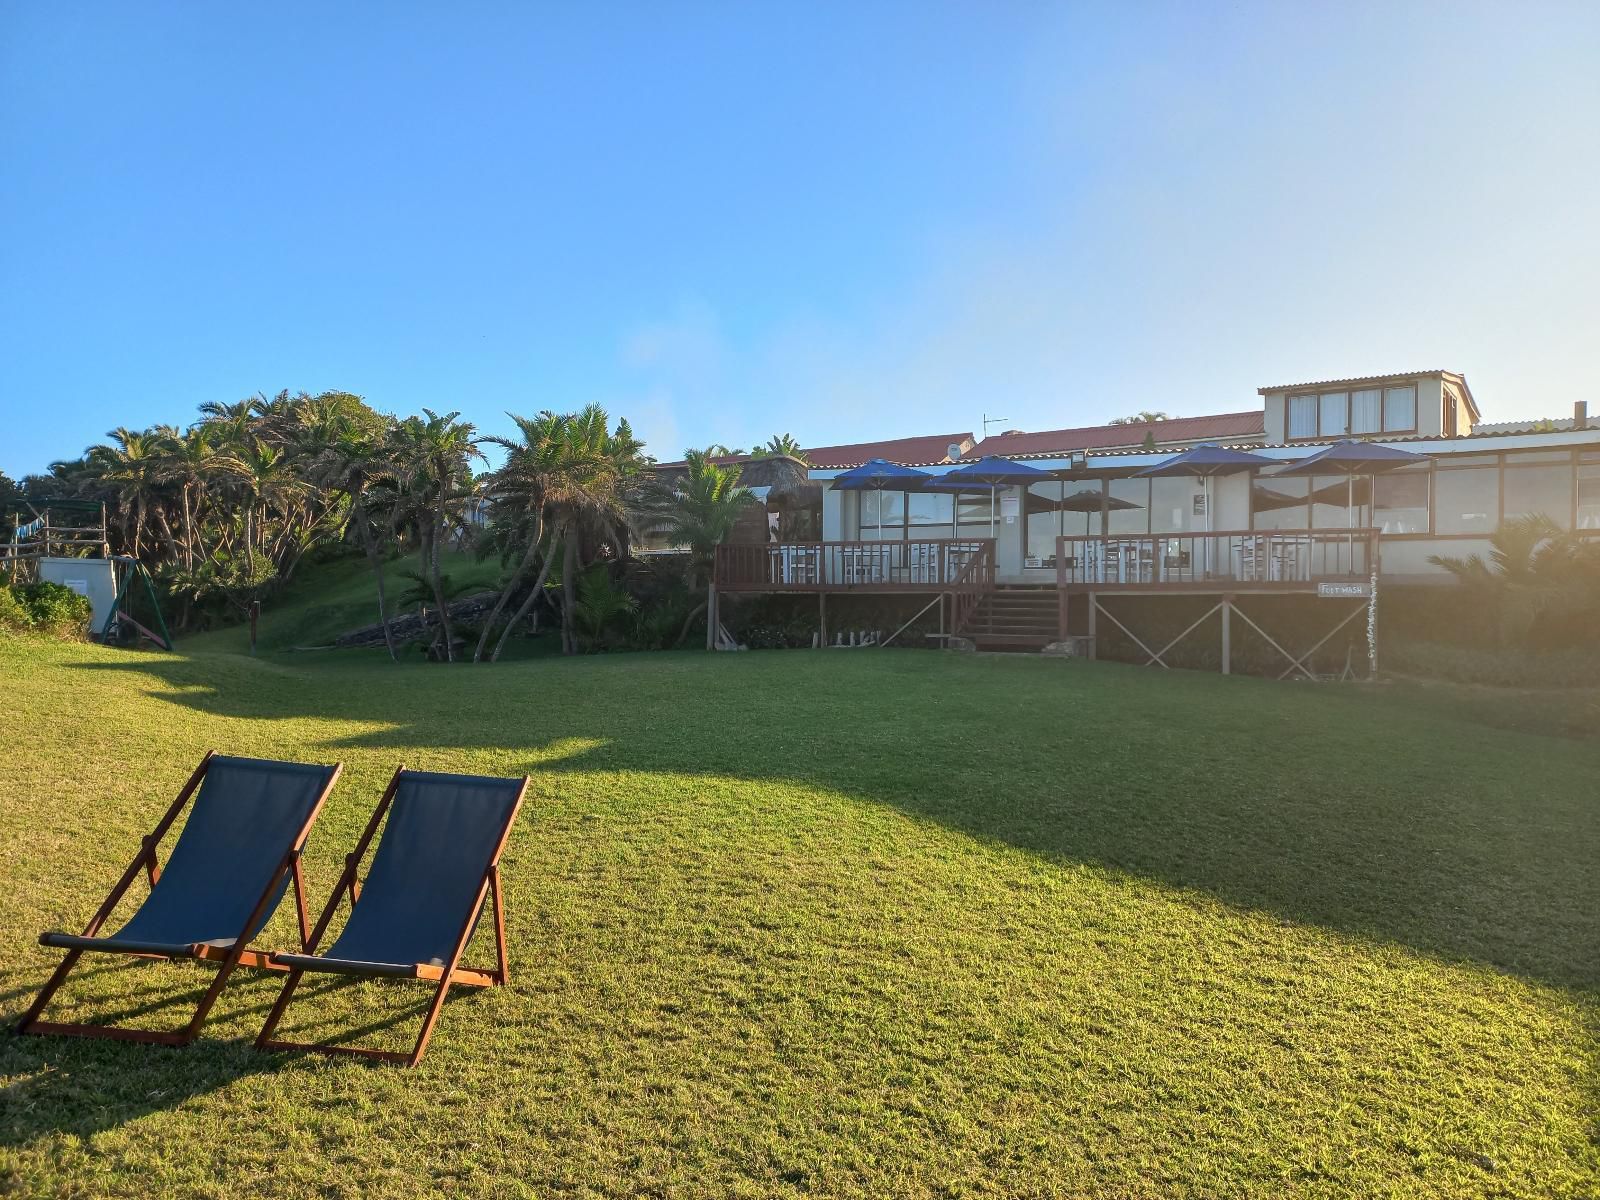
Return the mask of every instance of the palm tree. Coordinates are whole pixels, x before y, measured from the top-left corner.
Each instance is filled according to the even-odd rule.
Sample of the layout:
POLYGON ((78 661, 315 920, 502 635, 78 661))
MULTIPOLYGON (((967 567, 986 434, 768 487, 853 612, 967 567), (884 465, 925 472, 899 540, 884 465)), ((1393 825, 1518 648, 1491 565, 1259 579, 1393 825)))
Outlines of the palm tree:
POLYGON ((451 516, 471 494, 471 459, 483 457, 476 444, 474 425, 459 420, 459 411, 441 415, 424 407, 424 417, 410 417, 398 424, 396 431, 398 474, 411 499, 411 513, 421 537, 424 569, 432 581, 444 636, 446 661, 454 661, 453 634, 441 577, 440 542, 451 516))
POLYGON ((117 427, 106 434, 113 444, 92 446, 86 452, 86 459, 94 475, 112 489, 125 518, 132 516, 131 551, 134 558, 142 558, 144 528, 152 508, 160 512, 160 489, 158 479, 160 440, 153 432, 117 427))
MULTIPOLYGON (((689 552, 688 582, 692 593, 711 577, 717 548, 729 536, 741 512, 754 498, 748 490, 740 486, 741 470, 738 466, 720 466, 713 461, 711 451, 690 450, 685 452, 686 470, 665 525, 665 531, 673 544, 687 547, 689 552)), ((678 639, 681 644, 697 617, 707 609, 707 601, 701 601, 688 615, 678 639)))
POLYGON ((561 554, 562 637, 564 654, 579 650, 575 625, 578 580, 586 546, 624 554, 638 512, 644 505, 655 477, 646 468, 644 448, 624 419, 612 428, 606 411, 592 404, 575 414, 542 413, 532 420, 517 418, 520 439, 498 441, 509 451, 505 466, 488 483, 504 520, 521 525, 524 555, 494 611, 498 614, 535 558, 542 554, 544 561, 532 590, 504 628, 489 661, 497 659, 512 630, 534 605, 554 567, 556 548, 561 554))
POLYGON ((785 457, 794 459, 803 464, 808 464, 804 449, 788 432, 768 438, 767 442, 757 449, 757 454, 762 457, 785 457))
POLYGON ((393 441, 389 434, 393 423, 368 408, 358 397, 335 394, 316 398, 298 413, 300 451, 308 460, 308 473, 319 486, 346 497, 350 506, 350 517, 375 578, 380 618, 386 646, 393 661, 399 661, 389 617, 385 586, 384 555, 374 534, 369 502, 373 483, 394 476, 393 441))
POLYGON ((202 422, 186 431, 170 430, 163 439, 158 477, 163 481, 178 484, 181 510, 184 567, 191 572, 194 568, 197 545, 195 501, 220 469, 221 456, 214 428, 202 422))
POLYGON ((1130 425, 1154 423, 1173 419, 1169 414, 1159 411, 1141 411, 1132 415, 1114 419, 1109 422, 1110 425, 1130 425))
POLYGON ((1600 592, 1600 548, 1561 526, 1542 512, 1506 519, 1490 538, 1491 549, 1488 561, 1476 554, 1465 557, 1431 555, 1427 561, 1452 573, 1466 587, 1476 592, 1481 606, 1495 624, 1495 635, 1501 642, 1525 640, 1546 617, 1573 618, 1594 611, 1600 592))

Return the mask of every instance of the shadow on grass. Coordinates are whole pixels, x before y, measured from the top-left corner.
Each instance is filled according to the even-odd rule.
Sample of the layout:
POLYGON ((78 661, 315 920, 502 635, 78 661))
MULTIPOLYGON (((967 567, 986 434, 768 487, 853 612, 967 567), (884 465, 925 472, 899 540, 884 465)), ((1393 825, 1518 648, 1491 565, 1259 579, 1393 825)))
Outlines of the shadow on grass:
MULTIPOLYGON (((110 1040, 44 1035, 18 1035, 11 1021, 0 1032, 0 1076, 17 1079, 0 1090, 0 1146, 32 1144, 44 1135, 65 1134, 84 1139, 156 1112, 174 1109, 249 1076, 274 1073, 323 1056, 310 1052, 256 1052, 248 1038, 218 1039, 203 1034, 190 1046, 177 1048, 110 1040)), ((174 1016, 161 1027, 175 1027, 188 1018, 210 981, 208 976, 192 987, 174 990, 171 965, 152 961, 121 961, 84 975, 131 971, 142 977, 132 994, 119 995, 117 1007, 100 1007, 82 1018, 100 1024, 145 1028, 140 1019, 159 1013, 174 1016)), ((418 1031, 434 989, 420 986, 400 1011, 332 1034, 340 1044, 349 1045, 402 1025, 418 1031)), ((345 977, 308 978, 297 993, 289 1016, 358 986, 363 981, 345 977)), ((227 1008, 227 1020, 249 1015, 263 1021, 277 994, 277 975, 265 1000, 227 1008)), ((355 1070, 399 1069, 362 1059, 340 1058, 355 1070)), ((451 989, 443 1021, 470 989, 451 989)), ((8 988, 7 998, 31 997, 36 987, 8 988)), ((235 978, 223 994, 220 1008, 243 982, 235 978)))
POLYGON ((1401 691, 1327 688, 1034 659, 960 659, 928 653, 609 656, 511 667, 371 667, 342 672, 267 670, 224 656, 84 664, 84 669, 152 674, 172 689, 151 694, 208 714, 273 722, 302 719, 368 725, 367 732, 312 731, 308 746, 383 752, 425 768, 429 749, 498 751, 495 771, 564 774, 643 772, 807 785, 861 798, 1052 859, 1091 864, 1206 893, 1226 903, 1568 987, 1600 988, 1600 823, 1594 812, 1600 745, 1485 728, 1401 691))

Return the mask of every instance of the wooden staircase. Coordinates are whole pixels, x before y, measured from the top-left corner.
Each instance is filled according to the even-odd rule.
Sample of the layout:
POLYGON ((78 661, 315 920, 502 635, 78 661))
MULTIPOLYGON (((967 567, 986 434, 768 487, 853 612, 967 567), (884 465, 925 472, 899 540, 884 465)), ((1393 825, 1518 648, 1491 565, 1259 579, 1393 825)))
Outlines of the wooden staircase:
POLYGON ((957 634, 972 641, 979 650, 1025 652, 1038 651, 1058 639, 1059 599, 1055 587, 1001 586, 981 593, 967 618, 956 630, 957 634))

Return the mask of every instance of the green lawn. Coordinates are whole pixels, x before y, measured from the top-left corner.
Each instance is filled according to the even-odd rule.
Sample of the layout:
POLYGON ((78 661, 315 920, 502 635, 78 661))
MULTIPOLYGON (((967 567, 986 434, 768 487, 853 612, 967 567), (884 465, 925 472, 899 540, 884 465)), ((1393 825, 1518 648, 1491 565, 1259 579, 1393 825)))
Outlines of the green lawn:
MULTIPOLYGON (((0 909, 0 1018, 14 1019, 55 962, 37 932, 80 926, 205 749, 348 764, 308 849, 317 905, 394 765, 534 776, 506 861, 513 985, 452 1000, 420 1070, 254 1053, 249 1047, 277 985, 242 971, 224 994, 203 1041, 187 1050, 40 1038, 0 1038, 0 1193, 49 1196, 1594 1196, 1600 1189, 1600 742, 1579 736, 1593 693, 1550 700, 1553 722, 1519 699, 1408 687, 1326 688, 1048 660, 884 651, 637 655, 471 666, 390 665, 370 655, 236 656, 219 636, 180 656, 0 641, 4 902, 0 909)), ((55 1018, 120 1016, 168 1028, 211 976, 207 967, 92 959, 55 1018)), ((360 1034, 370 1045, 407 1045, 428 992, 414 985, 310 981, 282 1036, 360 1034)), ((264 940, 288 944, 293 906, 284 906, 264 940)))

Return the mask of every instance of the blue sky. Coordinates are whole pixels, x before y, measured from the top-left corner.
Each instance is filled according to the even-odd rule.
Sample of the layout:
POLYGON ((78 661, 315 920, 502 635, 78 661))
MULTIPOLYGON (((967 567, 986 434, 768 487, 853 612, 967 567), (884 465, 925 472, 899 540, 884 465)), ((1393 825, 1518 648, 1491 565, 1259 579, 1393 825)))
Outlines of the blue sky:
POLYGON ((714 440, 744 445, 783 430, 810 444, 975 429, 985 411, 1023 429, 1085 424, 1148 407, 1183 415, 1250 407, 1261 384, 1435 366, 1465 371, 1490 419, 1565 414, 1586 389, 1600 325, 1600 5, 749 4, 628 5, 6 5, 0 12, 0 469, 16 476, 77 452, 116 424, 188 423, 198 403, 264 391, 349 389, 387 410, 458 409, 489 433, 507 428, 504 414, 598 403, 629 417, 661 458, 714 440))

